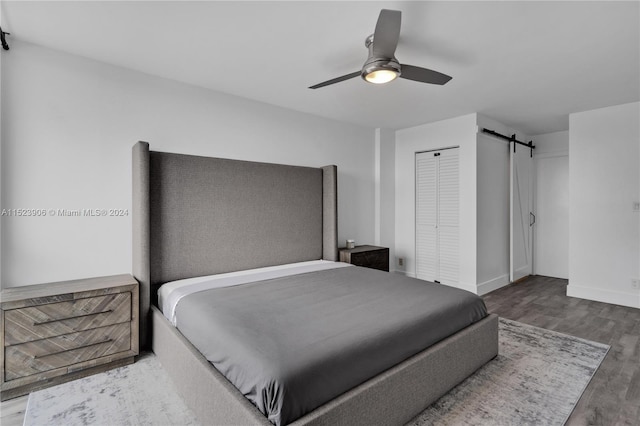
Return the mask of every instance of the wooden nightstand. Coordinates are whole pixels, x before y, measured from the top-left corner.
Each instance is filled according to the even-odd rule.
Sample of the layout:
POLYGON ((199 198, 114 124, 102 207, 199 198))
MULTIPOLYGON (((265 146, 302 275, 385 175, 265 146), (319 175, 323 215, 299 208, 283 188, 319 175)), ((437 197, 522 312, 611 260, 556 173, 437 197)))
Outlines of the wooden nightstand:
POLYGON ((349 263, 355 265, 389 272, 389 249, 387 248, 367 245, 361 245, 352 249, 342 248, 339 249, 339 261, 349 263))
POLYGON ((0 399, 4 401, 37 390, 134 362, 134 356, 139 353, 138 331, 139 311, 139 293, 137 281, 129 274, 4 289, 0 294, 0 376, 0 399))

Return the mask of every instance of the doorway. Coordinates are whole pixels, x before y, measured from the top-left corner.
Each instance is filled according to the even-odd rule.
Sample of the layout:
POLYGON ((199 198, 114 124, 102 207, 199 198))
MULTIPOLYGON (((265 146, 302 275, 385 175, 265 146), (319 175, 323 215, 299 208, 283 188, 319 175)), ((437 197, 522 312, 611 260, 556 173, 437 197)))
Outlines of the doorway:
POLYGON ((536 226, 534 244, 534 274, 559 278, 568 279, 569 230, 569 155, 549 153, 535 155, 535 190, 536 226))

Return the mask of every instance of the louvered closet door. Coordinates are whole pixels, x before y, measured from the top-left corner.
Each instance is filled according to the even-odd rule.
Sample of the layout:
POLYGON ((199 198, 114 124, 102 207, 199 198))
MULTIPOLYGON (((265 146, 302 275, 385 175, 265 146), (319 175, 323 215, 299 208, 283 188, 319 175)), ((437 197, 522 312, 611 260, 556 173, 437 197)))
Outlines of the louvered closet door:
POLYGON ((459 168, 458 149, 449 149, 441 152, 439 157, 438 190, 438 207, 439 281, 444 284, 454 285, 458 283, 459 278, 459 168))
POLYGON ((437 172, 438 162, 432 153, 419 153, 416 157, 416 278, 432 281, 436 281, 438 276, 437 243, 437 172))
POLYGON ((416 155, 416 275, 420 279, 440 282, 444 284, 453 285, 458 284, 459 270, 459 167, 458 148, 432 152, 420 153, 416 155))

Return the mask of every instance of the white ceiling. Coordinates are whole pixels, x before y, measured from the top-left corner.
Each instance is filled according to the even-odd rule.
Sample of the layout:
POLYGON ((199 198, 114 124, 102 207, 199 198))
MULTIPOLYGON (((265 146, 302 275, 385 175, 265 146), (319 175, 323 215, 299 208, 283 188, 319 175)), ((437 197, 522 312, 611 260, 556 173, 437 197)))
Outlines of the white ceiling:
POLYGON ((0 3, 3 29, 12 33, 8 40, 21 40, 167 78, 279 106, 370 127, 403 128, 470 113, 479 112, 532 135, 568 129, 568 113, 640 100, 640 2, 572 1, 422 2, 308 2, 296 1, 274 2, 165 1, 115 2, 4 1, 0 3), (400 79, 385 86, 374 86, 357 78, 313 91, 307 86, 360 69, 367 55, 363 40, 372 33, 381 7, 403 11, 401 36, 396 55, 400 62, 426 67, 454 76, 446 86, 427 85, 400 79))

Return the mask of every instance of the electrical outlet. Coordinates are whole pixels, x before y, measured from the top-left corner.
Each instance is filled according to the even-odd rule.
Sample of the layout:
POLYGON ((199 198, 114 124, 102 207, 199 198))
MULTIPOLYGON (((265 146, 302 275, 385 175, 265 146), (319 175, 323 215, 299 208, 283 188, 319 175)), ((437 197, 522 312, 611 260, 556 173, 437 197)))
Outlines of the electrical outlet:
POLYGON ((404 259, 403 257, 399 257, 398 260, 398 266, 399 266, 403 267, 404 265, 404 259))
POLYGON ((640 289, 640 279, 631 279, 631 284, 632 288, 636 289, 640 289))

